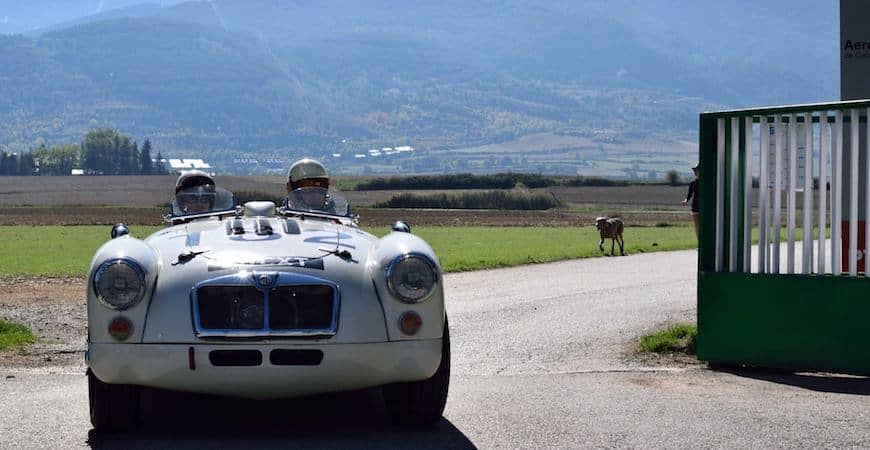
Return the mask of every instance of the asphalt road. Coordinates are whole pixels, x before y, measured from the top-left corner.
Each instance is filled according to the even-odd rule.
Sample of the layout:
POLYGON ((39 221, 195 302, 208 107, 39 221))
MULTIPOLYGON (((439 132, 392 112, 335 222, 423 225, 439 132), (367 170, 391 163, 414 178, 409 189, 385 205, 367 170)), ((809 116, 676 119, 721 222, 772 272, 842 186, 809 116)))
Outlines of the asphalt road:
POLYGON ((445 276, 454 356, 451 389, 444 420, 432 429, 403 429, 389 424, 378 392, 371 390, 281 402, 250 402, 152 392, 145 396, 145 426, 132 434, 117 435, 93 433, 88 420, 86 378, 76 369, 0 370, 0 447, 5 448, 350 448, 498 448, 661 447, 870 447, 870 383, 862 378, 754 371, 714 372, 697 365, 673 366, 631 356, 632 339, 665 323, 693 318, 695 305, 695 251, 593 259, 445 276))

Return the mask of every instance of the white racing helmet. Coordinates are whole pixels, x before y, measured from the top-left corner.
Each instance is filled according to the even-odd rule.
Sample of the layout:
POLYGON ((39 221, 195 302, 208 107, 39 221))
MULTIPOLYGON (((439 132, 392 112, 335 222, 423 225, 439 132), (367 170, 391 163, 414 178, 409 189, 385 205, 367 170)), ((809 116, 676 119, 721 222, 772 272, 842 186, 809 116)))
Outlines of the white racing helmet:
POLYGON ((191 170, 183 173, 177 179, 175 186, 175 193, 177 194, 181 191, 192 187, 208 185, 214 186, 215 184, 214 180, 211 175, 199 170, 191 170))
POLYGON ((299 183, 308 180, 314 180, 319 181, 318 186, 327 188, 329 184, 329 177, 324 166, 319 162, 313 159, 305 158, 295 162, 288 171, 288 182, 292 188, 299 187, 299 183))

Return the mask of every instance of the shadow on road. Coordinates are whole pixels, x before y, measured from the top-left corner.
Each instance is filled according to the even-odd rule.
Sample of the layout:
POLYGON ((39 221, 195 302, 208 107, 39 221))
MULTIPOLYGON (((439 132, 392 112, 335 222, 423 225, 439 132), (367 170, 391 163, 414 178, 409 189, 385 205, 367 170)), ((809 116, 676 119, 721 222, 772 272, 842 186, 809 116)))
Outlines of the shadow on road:
POLYGON ((387 414, 379 389, 357 391, 278 401, 254 401, 151 390, 143 392, 141 408, 141 427, 125 433, 104 433, 90 430, 87 444, 96 449, 113 448, 182 448, 186 449, 209 448, 309 448, 327 449, 388 448, 476 448, 467 437, 445 418, 433 426, 416 428, 393 425, 387 414))
POLYGON ((793 386, 821 392, 861 395, 870 395, 870 378, 844 375, 797 373, 772 369, 728 367, 718 367, 714 370, 739 376, 793 386))

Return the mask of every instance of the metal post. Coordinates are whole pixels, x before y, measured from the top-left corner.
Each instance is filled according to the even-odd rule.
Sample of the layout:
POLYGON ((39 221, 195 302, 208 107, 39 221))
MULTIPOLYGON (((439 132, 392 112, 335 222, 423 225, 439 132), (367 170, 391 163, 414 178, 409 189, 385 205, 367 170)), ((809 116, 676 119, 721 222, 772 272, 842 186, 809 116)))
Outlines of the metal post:
POLYGON ((731 136, 730 174, 729 181, 730 185, 729 206, 729 251, 728 255, 729 263, 729 272, 737 272, 738 258, 738 209, 739 203, 738 199, 739 177, 739 149, 740 145, 739 126, 739 118, 733 117, 731 120, 731 136))
POLYGON ((865 185, 865 218, 864 241, 865 245, 862 259, 864 262, 864 272, 865 276, 870 276, 870 263, 867 262, 868 252, 868 243, 870 243, 870 107, 866 111, 866 123, 865 146, 864 152, 865 156, 865 169, 864 173, 865 185))
POLYGON ((752 182, 752 148, 753 126, 753 119, 750 115, 744 118, 744 139, 743 143, 744 155, 743 206, 743 271, 747 273, 751 273, 751 261, 752 225, 751 204, 752 182))
POLYGON ((805 147, 804 158, 804 184, 803 188, 804 192, 803 197, 803 244, 802 248, 803 252, 802 271, 803 274, 808 274, 812 272, 813 260, 813 168, 813 113, 804 113, 804 129, 805 133, 804 138, 805 147))
POLYGON ((787 234, 788 238, 787 245, 787 273, 791 274, 795 273, 795 245, 796 205, 797 151, 797 116, 794 114, 790 114, 788 128, 788 158, 789 163, 788 170, 787 203, 787 234))
POLYGON ((769 195, 768 178, 769 129, 768 119, 766 115, 761 117, 760 124, 760 159, 758 205, 759 203, 759 211, 758 215, 759 219, 758 270, 759 273, 768 273, 768 256, 769 252, 768 231, 768 214, 769 216, 768 204, 769 195))
POLYGON ((835 235, 831 242, 832 252, 832 258, 837 259, 832 264, 832 269, 836 275, 842 274, 842 238, 843 182, 842 178, 843 174, 843 116, 841 110, 839 116, 835 112, 835 119, 834 132, 832 136, 834 152, 833 154, 835 159, 833 168, 832 181, 834 184, 831 201, 832 213, 832 231, 835 235))
POLYGON ((858 189, 859 157, 858 153, 859 149, 859 115, 857 109, 850 109, 850 129, 851 133, 850 152, 850 180, 849 199, 850 203, 849 220, 849 275, 853 276, 857 275, 857 245, 858 213, 858 189))
POLYGON ((724 258, 723 251, 724 203, 724 188, 725 178, 724 174, 725 164, 725 119, 720 117, 717 121, 717 158, 716 171, 717 175, 716 182, 716 208, 715 237, 715 263, 714 272, 721 272, 724 258))
POLYGON ((775 181, 773 195, 773 237, 771 265, 771 272, 777 275, 780 271, 780 239, 781 217, 781 194, 783 181, 782 178, 782 155, 783 151, 782 126, 782 116, 778 114, 774 116, 774 132, 775 148, 774 175, 775 181))
POLYGON ((827 186, 828 180, 827 176, 828 166, 827 162, 830 149, 830 130, 828 122, 828 112, 823 110, 820 114, 820 147, 819 170, 819 190, 818 194, 819 204, 819 228, 818 251, 818 273, 823 274, 826 272, 825 264, 826 254, 827 230, 828 215, 827 212, 827 201, 828 191, 827 186))

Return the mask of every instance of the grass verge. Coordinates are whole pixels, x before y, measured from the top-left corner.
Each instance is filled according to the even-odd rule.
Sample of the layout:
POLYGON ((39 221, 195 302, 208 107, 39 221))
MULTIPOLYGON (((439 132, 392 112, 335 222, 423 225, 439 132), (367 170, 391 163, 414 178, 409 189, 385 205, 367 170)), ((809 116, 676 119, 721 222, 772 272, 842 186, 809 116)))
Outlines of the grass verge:
MULTIPOLYGON (((524 264, 549 262, 580 258, 599 257, 603 255, 598 247, 599 235, 594 226, 584 227, 427 227, 415 227, 413 231, 429 243, 438 256, 445 272, 452 272, 516 266, 524 264)), ((626 254, 679 250, 695 248, 697 244, 692 227, 679 227, 659 228, 649 227, 641 228, 629 227, 624 232, 626 254)), ((606 254, 610 252, 610 240, 605 242, 606 254)), ((619 248, 615 245, 615 253, 619 255, 619 248)))
POLYGON ((36 342, 36 337, 29 328, 23 325, 6 321, 0 319, 0 351, 19 345, 36 342))
MULTIPOLYGON (((598 234, 594 227, 429 227, 414 227, 414 232, 428 242, 436 252, 446 272, 451 272, 513 266, 578 258, 597 257, 602 255, 598 248, 598 234)), ((82 276, 86 274, 90 261, 98 247, 108 240, 111 226, 0 226, 0 243, 0 276, 82 276)), ((669 227, 630 227, 625 230, 626 253, 630 254, 695 248, 697 244, 692 227, 684 226, 669 227)), ((146 237, 161 227, 155 226, 130 226, 133 237, 146 237)), ((389 232, 387 227, 366 230, 381 236, 389 232)), ((605 247, 609 254, 609 241, 605 247)))
POLYGON ((643 336, 640 340, 638 347, 639 351, 643 352, 660 353, 679 353, 689 355, 696 355, 696 349, 697 327, 691 324, 676 324, 662 330, 643 336))
MULTIPOLYGON (((105 225, 92 226, 0 226, 0 242, 4 242, 0 249, 0 276, 82 276, 86 274, 91 259, 99 246, 110 239, 111 226, 105 225)), ((161 227, 155 226, 129 226, 134 237, 146 237, 161 227)))

